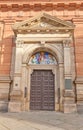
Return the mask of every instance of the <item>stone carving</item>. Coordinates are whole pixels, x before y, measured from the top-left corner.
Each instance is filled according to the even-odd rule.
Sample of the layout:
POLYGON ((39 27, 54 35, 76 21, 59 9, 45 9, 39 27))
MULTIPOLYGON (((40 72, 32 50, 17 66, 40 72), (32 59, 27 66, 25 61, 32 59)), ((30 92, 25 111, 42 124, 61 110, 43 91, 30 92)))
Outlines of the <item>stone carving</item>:
POLYGON ((23 48, 24 41, 22 40, 16 40, 16 47, 20 47, 21 48, 22 47, 23 48))
POLYGON ((72 42, 72 39, 68 38, 70 39, 63 40, 63 43, 64 47, 69 47, 71 42, 72 42))
POLYGON ((56 44, 58 43, 54 44, 52 44, 53 47, 57 49, 58 53, 59 51, 60 53, 63 57, 63 44, 61 43, 56 44))
POLYGON ((74 25, 69 23, 69 22, 64 21, 59 19, 56 17, 54 17, 44 13, 40 14, 39 16, 29 19, 31 20, 28 20, 24 21, 19 23, 21 24, 17 23, 13 26, 13 28, 15 31, 15 33, 19 33, 17 32, 22 33, 30 33, 29 31, 33 32, 34 33, 36 32, 37 34, 37 30, 39 30, 38 34, 39 32, 46 33, 46 32, 49 33, 49 32, 60 33, 58 32, 64 33, 62 32, 69 33, 64 31, 67 30, 65 31, 69 30, 70 33, 73 28, 74 30, 74 25))

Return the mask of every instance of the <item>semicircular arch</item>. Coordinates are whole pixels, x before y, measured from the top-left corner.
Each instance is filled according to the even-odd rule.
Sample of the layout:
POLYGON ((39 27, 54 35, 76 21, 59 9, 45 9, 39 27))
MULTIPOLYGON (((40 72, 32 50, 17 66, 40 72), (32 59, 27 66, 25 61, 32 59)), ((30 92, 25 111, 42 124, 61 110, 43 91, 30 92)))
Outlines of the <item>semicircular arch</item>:
POLYGON ((56 59, 58 64, 59 63, 63 63, 63 56, 60 52, 56 47, 54 49, 54 47, 50 45, 40 46, 42 45, 37 45, 33 46, 33 44, 30 48, 32 49, 27 48, 25 52, 24 51, 23 59, 23 63, 28 63, 32 55, 40 51, 44 51, 48 52, 54 56, 56 59))

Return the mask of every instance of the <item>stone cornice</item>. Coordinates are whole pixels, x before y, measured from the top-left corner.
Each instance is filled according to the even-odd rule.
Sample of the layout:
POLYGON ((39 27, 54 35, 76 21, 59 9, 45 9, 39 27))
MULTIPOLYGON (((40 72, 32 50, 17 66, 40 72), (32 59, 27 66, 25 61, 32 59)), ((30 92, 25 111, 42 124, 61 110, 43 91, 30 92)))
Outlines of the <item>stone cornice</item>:
POLYGON ((48 34, 53 33, 53 34, 57 33, 57 34, 61 33, 62 34, 67 33, 65 34, 70 34, 74 31, 73 30, 72 28, 70 29, 63 28, 65 29, 63 29, 59 28, 61 29, 57 28, 51 29, 47 28, 49 29, 44 30, 46 29, 39 29, 41 30, 37 29, 32 29, 28 30, 30 29, 25 30, 23 29, 19 30, 15 30, 14 33, 23 34, 27 34, 25 33, 30 34, 30 33, 35 34, 40 34, 38 33, 43 34, 48 34), (71 33, 70 33, 70 32, 71 32, 71 33))
POLYGON ((83 76, 80 76, 76 78, 75 83, 80 84, 82 83, 83 85, 83 76))
POLYGON ((74 10, 78 9, 79 10, 83 10, 83 3, 81 2, 79 3, 75 1, 76 2, 69 2, 71 3, 64 2, 66 3, 62 2, 40 2, 38 3, 37 1, 33 2, 28 2, 30 1, 24 2, 20 2, 20 3, 19 5, 18 1, 14 1, 16 2, 10 2, 12 3, 7 2, 9 3, 5 2, 0 2, 0 10, 2 11, 13 10, 18 11, 19 10, 28 11, 32 10, 39 11, 43 10, 47 11, 56 10, 74 10))
POLYGON ((63 34, 64 33, 69 34, 73 31, 75 27, 73 23, 71 22, 67 22, 56 17, 54 17, 45 13, 40 13, 40 15, 34 17, 29 19, 30 20, 26 20, 19 23, 17 23, 12 26, 15 33, 17 34, 36 33, 36 34, 39 33, 37 34, 42 33, 46 33, 44 34, 48 33, 46 34, 52 33, 61 34, 59 33, 63 34))
POLYGON ((6 83, 10 83, 11 81, 11 80, 10 76, 0 76, 0 83, 4 83, 2 82, 6 83))

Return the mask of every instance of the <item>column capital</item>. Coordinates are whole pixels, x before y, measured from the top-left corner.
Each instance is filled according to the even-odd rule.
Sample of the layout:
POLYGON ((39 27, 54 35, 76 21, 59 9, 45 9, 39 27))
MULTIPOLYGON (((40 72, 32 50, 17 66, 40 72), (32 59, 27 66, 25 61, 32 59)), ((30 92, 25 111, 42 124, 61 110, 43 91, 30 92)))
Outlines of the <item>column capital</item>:
POLYGON ((63 63, 59 63, 59 67, 62 68, 64 67, 64 64, 63 63))
POLYGON ((15 44, 16 42, 16 47, 21 48, 23 47, 24 41, 22 40, 16 40, 15 44))
POLYGON ((70 47, 70 43, 72 42, 72 39, 68 38, 70 39, 67 39, 63 40, 63 42, 64 48, 69 47, 70 47))

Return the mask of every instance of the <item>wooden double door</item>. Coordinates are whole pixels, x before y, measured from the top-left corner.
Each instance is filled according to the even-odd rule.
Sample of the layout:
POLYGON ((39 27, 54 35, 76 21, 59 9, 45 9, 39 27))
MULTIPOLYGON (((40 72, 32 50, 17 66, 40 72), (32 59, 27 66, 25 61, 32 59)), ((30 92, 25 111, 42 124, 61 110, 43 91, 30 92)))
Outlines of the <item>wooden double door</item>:
POLYGON ((51 70, 34 70, 31 76, 31 83, 30 98, 30 110, 52 110, 52 112, 55 108, 55 93, 54 80, 54 76, 51 70))

